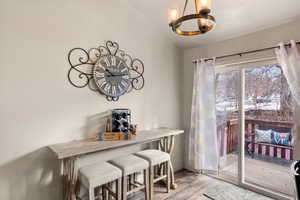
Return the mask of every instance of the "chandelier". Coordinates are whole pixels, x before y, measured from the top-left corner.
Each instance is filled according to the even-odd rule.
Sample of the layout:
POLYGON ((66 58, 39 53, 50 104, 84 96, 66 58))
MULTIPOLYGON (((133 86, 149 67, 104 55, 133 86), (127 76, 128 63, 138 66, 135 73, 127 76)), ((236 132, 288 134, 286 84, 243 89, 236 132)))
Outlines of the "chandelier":
POLYGON ((195 7, 196 13, 194 14, 184 15, 185 13, 188 2, 188 0, 186 0, 182 14, 182 16, 178 18, 178 9, 174 8, 170 9, 169 18, 170 22, 169 25, 175 33, 180 34, 178 35, 191 36, 196 35, 203 34, 213 29, 216 23, 215 22, 215 18, 209 14, 211 11, 211 0, 195 0, 195 7), (184 30, 180 29, 181 25, 185 22, 190 20, 197 20, 197 26, 194 31, 184 30))

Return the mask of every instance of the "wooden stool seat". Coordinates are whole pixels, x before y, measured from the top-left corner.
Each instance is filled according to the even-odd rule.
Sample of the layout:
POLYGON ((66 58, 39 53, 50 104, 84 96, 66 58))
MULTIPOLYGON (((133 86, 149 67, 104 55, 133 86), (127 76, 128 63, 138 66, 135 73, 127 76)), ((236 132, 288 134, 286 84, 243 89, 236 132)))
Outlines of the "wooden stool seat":
MULTIPOLYGON (((106 162, 99 162, 101 163, 96 163, 91 165, 85 166, 79 169, 79 177, 80 183, 88 189, 89 189, 89 198, 90 200, 94 200, 95 198, 94 189, 99 186, 102 186, 106 184, 109 184, 115 181, 119 182, 117 185, 116 193, 120 193, 118 194, 112 194, 110 195, 115 196, 115 199, 121 200, 121 193, 120 188, 122 175, 122 171, 118 168, 111 164, 106 162)), ((104 190, 105 189, 102 189, 102 194, 104 190)))

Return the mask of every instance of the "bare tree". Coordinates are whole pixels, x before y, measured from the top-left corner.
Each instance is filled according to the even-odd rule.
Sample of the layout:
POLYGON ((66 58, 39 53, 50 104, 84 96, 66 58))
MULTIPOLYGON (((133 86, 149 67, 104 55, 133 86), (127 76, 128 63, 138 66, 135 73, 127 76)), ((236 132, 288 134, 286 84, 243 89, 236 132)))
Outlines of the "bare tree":
MULTIPOLYGON (((255 113, 253 117, 257 119, 282 120, 287 121, 291 120, 293 113, 293 102, 291 93, 288 85, 280 66, 276 65, 270 66, 264 66, 248 69, 245 74, 246 84, 245 97, 246 95, 245 104, 251 106, 252 105, 255 112, 247 112, 250 113, 255 113), (265 110, 263 105, 271 105, 273 108, 273 110, 265 110)), ((239 80, 238 71, 231 71, 227 72, 218 73, 216 77, 217 86, 216 88, 217 96, 217 100, 220 104, 224 103, 224 111, 226 112, 228 106, 230 106, 230 112, 232 112, 227 115, 230 115, 238 109, 238 102, 237 98, 239 91, 239 87, 240 82, 239 80), (236 109, 232 110, 233 105, 236 109), (235 105, 230 104, 232 103, 235 105)))

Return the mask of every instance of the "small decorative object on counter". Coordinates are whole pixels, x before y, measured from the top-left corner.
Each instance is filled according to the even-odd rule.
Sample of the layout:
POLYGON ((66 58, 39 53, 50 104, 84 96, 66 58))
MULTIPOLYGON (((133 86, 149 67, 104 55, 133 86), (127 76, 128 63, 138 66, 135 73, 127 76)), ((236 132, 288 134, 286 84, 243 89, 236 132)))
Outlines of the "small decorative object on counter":
POLYGON ((111 117, 111 110, 107 110, 107 111, 97 113, 87 116, 87 118, 85 128, 85 135, 90 139, 99 139, 99 136, 106 132, 107 132, 107 122, 111 117))
POLYGON ((136 135, 137 128, 137 124, 131 124, 130 126, 130 130, 134 136, 135 135, 136 135))
POLYGON ((111 119, 109 118, 107 119, 106 128, 106 132, 112 132, 111 119))
POLYGON ((114 109, 112 112, 112 132, 129 132, 129 130, 131 122, 131 111, 128 109, 114 109))
POLYGON ((135 135, 137 125, 131 125, 131 113, 130 109, 115 109, 111 111, 111 115, 112 116, 107 119, 106 128, 106 132, 99 135, 99 140, 104 141, 128 140, 132 139, 133 135, 135 135))
POLYGON ((98 138, 102 141, 115 141, 124 140, 128 140, 132 139, 132 135, 134 135, 130 132, 124 133, 126 132, 107 132, 103 134, 98 138))

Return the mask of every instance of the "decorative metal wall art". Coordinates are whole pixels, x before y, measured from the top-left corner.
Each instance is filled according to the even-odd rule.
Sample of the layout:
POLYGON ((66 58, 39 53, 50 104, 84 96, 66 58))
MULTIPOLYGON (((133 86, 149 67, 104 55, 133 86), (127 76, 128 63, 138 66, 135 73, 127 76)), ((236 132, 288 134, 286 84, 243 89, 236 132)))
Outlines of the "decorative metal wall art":
POLYGON ((68 56, 68 61, 71 67, 68 71, 68 80, 74 87, 81 88, 88 86, 91 90, 99 92, 104 95, 108 101, 117 101, 121 95, 131 92, 133 89, 137 90, 141 90, 144 86, 145 81, 143 76, 144 70, 144 64, 140 59, 134 58, 134 59, 124 51, 119 49, 118 43, 110 41, 107 41, 105 46, 100 46, 97 48, 92 48, 88 50, 81 48, 74 48, 69 51, 68 56))

